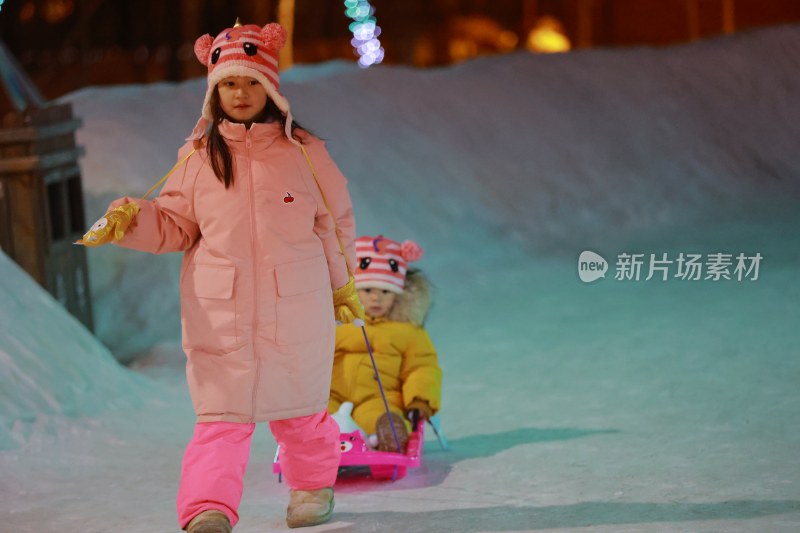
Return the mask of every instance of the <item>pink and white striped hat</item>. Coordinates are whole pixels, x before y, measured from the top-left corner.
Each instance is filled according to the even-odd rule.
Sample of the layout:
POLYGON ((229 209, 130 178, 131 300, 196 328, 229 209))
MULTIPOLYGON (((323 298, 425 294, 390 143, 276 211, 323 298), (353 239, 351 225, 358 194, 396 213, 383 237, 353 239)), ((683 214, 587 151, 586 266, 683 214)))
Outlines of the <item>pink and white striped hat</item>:
POLYGON ((291 126, 292 118, 288 101, 279 91, 279 79, 278 52, 285 44, 287 37, 285 29, 277 23, 270 23, 261 28, 254 24, 242 25, 237 21, 234 27, 224 30, 213 39, 208 33, 197 39, 194 46, 195 53, 200 62, 208 67, 208 87, 202 109, 202 116, 211 122, 212 116, 209 102, 215 86, 223 79, 233 76, 244 76, 251 77, 259 81, 265 89, 269 98, 274 101, 277 106, 286 117, 286 135, 291 140, 291 126))
POLYGON ((356 289, 376 288, 388 290, 398 294, 403 292, 408 263, 417 261, 423 257, 423 250, 417 243, 407 240, 402 243, 386 238, 381 235, 376 237, 364 236, 357 238, 355 243, 358 263, 354 274, 356 289))

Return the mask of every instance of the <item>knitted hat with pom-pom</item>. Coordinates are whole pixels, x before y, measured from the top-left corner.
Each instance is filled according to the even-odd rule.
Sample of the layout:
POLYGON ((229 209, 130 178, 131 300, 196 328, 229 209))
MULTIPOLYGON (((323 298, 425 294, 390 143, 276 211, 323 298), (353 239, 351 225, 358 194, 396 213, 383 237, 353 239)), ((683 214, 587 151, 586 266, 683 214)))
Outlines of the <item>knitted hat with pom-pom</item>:
POLYGON ((252 77, 260 82, 269 97, 286 117, 285 133, 290 140, 292 118, 288 101, 279 91, 278 51, 285 45, 287 37, 285 29, 277 23, 269 23, 262 28, 254 24, 242 25, 237 21, 234 27, 226 29, 213 38, 207 33, 196 40, 194 50, 199 61, 208 67, 208 87, 202 109, 203 118, 212 121, 210 99, 217 84, 227 77, 238 76, 252 77))
POLYGON ((356 289, 376 288, 388 290, 398 294, 403 292, 408 263, 417 261, 423 257, 423 250, 417 243, 407 240, 402 243, 381 236, 376 237, 368 236, 362 236, 356 239, 356 252, 358 263, 354 274, 356 289))

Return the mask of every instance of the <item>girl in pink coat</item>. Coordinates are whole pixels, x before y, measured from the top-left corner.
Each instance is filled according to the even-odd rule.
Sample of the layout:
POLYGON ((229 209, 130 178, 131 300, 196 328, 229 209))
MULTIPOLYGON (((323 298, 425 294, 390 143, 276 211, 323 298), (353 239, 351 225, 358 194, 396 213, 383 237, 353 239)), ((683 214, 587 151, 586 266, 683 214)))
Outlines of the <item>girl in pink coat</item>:
POLYGON ((203 35, 195 44, 196 55, 208 69, 208 87, 200 121, 177 157, 181 159, 196 149, 166 183, 159 196, 150 202, 126 197, 112 202, 112 208, 135 201, 141 209, 118 245, 154 253, 184 251, 181 278, 182 339, 187 358, 186 375, 198 422, 185 452, 177 505, 180 526, 190 532, 229 532, 236 523, 254 423, 267 421, 281 449, 281 467, 291 491, 286 521, 291 528, 327 522, 333 509, 333 489, 339 462, 339 428, 327 413, 335 334, 333 296, 349 281, 346 260, 355 265, 355 228, 346 181, 319 140, 293 123, 287 100, 279 92, 277 54, 287 37, 280 25, 237 25, 214 37, 203 35))

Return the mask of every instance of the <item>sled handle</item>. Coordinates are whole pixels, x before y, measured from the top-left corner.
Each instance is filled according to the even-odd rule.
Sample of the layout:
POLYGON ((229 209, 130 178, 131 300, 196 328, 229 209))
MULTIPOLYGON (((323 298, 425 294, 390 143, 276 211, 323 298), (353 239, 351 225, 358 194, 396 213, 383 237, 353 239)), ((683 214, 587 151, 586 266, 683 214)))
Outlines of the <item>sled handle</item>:
MULTIPOLYGON (((393 435, 398 452, 403 453, 392 417, 390 415, 390 411, 386 397, 378 371, 376 363, 363 321, 360 326, 367 346, 373 368, 375 372, 375 377, 378 383, 381 395, 393 435)), ((395 476, 393 480, 396 478, 397 473, 395 471, 395 476)))

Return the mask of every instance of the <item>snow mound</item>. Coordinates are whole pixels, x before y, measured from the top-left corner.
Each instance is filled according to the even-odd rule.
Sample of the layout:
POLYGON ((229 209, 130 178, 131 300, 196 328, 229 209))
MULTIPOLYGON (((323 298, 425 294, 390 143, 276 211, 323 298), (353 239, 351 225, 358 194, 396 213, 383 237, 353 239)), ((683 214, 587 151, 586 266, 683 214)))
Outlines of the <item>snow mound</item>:
MULTIPOLYGON (((487 247, 486 242, 503 243, 540 255, 573 256, 578 250, 619 246, 634 236, 701 219, 731 219, 776 197, 800 198, 800 153, 792 144, 800 135, 800 86, 800 26, 785 26, 672 48, 605 49, 546 56, 522 53, 484 58, 449 68, 423 70, 385 66, 363 70, 337 62, 293 68, 284 74, 281 89, 291 101, 295 118, 323 138, 350 182, 359 232, 415 240, 428 250, 426 267, 457 264, 477 254, 501 253, 503 246, 487 247)), ((82 165, 87 201, 87 225, 100 216, 111 199, 124 194, 141 195, 174 164, 177 150, 196 122, 206 88, 205 78, 182 83, 83 89, 66 97, 85 122, 77 138, 88 150, 82 165)), ((111 249, 89 251, 93 295, 98 313, 97 334, 121 360, 131 359, 154 344, 179 337, 178 255, 155 258, 134 252, 111 249), (112 309, 126 320, 109 319, 112 309)))
POLYGON ((0 301, 4 302, 0 310, 0 449, 13 447, 24 439, 25 425, 34 422, 41 416, 56 415, 78 416, 91 415, 111 407, 138 403, 150 386, 145 379, 119 365, 109 351, 56 301, 9 258, 0 251, 0 301))

